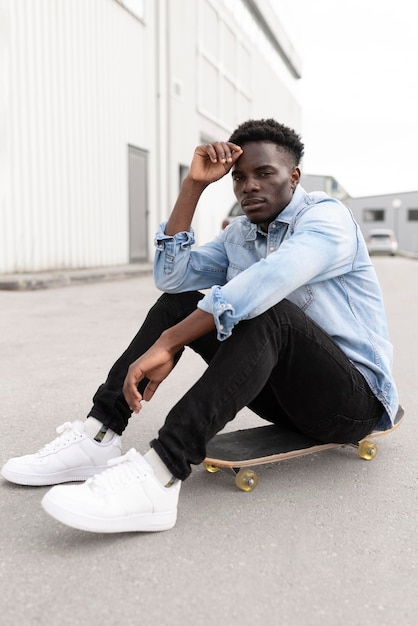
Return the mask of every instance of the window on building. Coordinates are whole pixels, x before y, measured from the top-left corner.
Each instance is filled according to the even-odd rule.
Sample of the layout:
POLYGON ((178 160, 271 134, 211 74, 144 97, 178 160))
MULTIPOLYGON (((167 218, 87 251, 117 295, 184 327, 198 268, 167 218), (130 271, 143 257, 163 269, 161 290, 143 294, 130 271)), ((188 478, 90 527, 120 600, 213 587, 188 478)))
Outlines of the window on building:
POLYGON ((408 221, 418 221, 418 208, 413 208, 415 209, 408 209, 408 221))
POLYGON ((251 65, 250 60, 250 52, 244 40, 239 35, 225 12, 218 10, 209 0, 199 4, 199 40, 198 60, 199 64, 198 101, 199 110, 210 119, 227 127, 233 127, 238 119, 244 119, 249 117, 251 100, 250 93, 251 77, 248 69, 251 65))
POLYGON ((385 217, 385 210, 383 209, 364 209, 363 212, 363 218, 364 222, 377 222, 384 221, 385 217))

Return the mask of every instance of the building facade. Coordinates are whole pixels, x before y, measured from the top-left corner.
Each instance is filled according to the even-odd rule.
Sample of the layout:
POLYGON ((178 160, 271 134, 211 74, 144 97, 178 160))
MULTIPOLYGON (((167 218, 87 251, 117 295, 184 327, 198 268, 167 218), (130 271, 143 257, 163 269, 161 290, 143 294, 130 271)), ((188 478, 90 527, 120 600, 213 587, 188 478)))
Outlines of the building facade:
POLYGON ((339 199, 350 208, 365 238, 369 237, 370 231, 376 229, 389 229, 393 231, 398 242, 400 252, 418 254, 418 191, 359 197, 351 197, 334 177, 325 175, 312 175, 302 173, 301 182, 306 191, 324 191, 329 195, 339 199))
POLYGON ((320 175, 306 174, 302 171, 300 183, 307 192, 318 191, 323 191, 330 196, 338 199, 345 203, 350 196, 346 191, 334 177, 329 175, 320 175))
MULTIPOLYGON (((154 232, 171 210, 195 148, 199 143, 227 138, 237 124, 251 117, 272 117, 300 131, 301 113, 298 95, 300 60, 268 0, 47 0, 0 0, 1 77, 4 88, 0 102, 0 273, 26 272, 106 266, 152 260, 154 232)), ((197 242, 213 237, 233 198, 230 180, 223 180, 209 187, 198 206, 195 223, 197 242)))
POLYGON ((386 228, 393 231, 398 242, 400 252, 418 254, 418 191, 351 198, 347 202, 353 213, 366 239, 372 229, 381 228, 386 228))

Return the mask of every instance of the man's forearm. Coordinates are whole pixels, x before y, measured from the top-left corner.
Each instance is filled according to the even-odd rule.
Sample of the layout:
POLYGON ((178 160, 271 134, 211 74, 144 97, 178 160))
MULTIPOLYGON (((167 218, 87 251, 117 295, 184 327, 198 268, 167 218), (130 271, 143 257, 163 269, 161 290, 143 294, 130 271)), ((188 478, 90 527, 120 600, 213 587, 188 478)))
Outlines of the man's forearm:
POLYGON ((206 183, 199 182, 186 178, 183 182, 180 193, 168 220, 165 230, 165 234, 172 236, 180 232, 189 232, 192 220, 200 197, 207 185, 206 183))
POLYGON ((168 350, 172 354, 174 354, 187 344, 215 329, 215 324, 213 315, 205 312, 197 308, 195 311, 182 321, 174 326, 164 331, 157 342, 168 350))

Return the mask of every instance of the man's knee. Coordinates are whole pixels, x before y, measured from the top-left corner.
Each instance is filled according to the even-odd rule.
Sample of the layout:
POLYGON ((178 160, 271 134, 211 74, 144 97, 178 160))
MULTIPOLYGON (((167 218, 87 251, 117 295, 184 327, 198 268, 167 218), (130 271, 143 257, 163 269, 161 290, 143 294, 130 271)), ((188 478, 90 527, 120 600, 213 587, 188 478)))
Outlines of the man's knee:
POLYGON ((296 305, 287 299, 284 299, 266 311, 264 314, 274 326, 281 325, 295 326, 296 327, 301 324, 304 326, 307 318, 304 312, 296 305))

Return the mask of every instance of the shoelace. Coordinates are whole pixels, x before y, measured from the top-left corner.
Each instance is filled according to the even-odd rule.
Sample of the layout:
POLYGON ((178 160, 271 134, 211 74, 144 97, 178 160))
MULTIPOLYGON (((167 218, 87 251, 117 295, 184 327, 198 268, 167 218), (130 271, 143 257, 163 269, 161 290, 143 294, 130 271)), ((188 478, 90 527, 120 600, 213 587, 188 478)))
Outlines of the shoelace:
POLYGON ((103 491, 108 489, 112 490, 125 485, 135 479, 147 474, 148 464, 138 454, 136 450, 132 448, 123 456, 108 461, 109 468, 86 481, 94 490, 103 491), (135 456, 135 462, 132 460, 135 456))
POLYGON ((65 446, 65 444, 72 440, 77 439, 79 435, 79 432, 76 427, 74 423, 70 422, 66 422, 55 429, 58 435, 53 441, 52 441, 43 446, 37 453, 40 454, 51 452, 60 449, 65 446))

